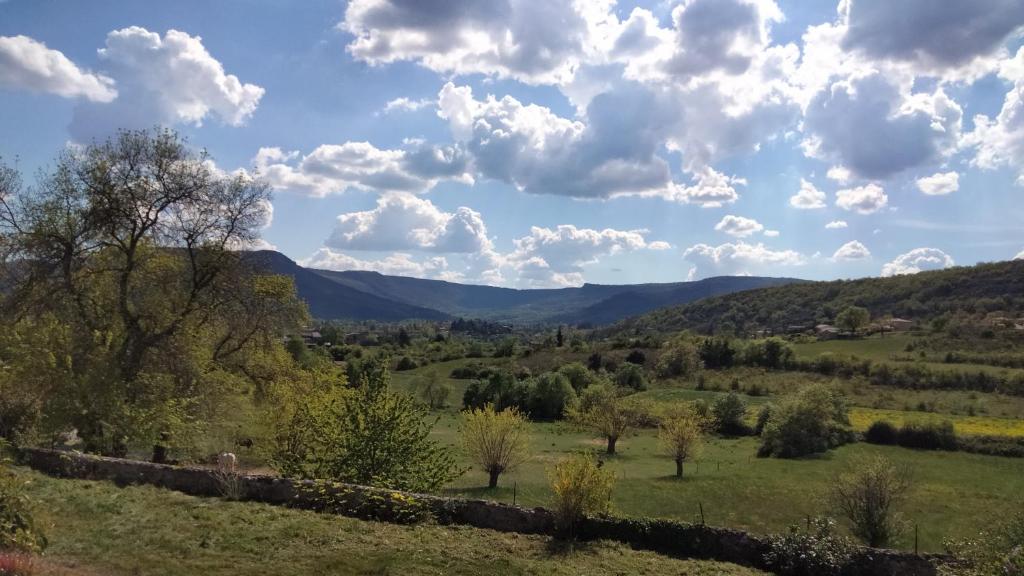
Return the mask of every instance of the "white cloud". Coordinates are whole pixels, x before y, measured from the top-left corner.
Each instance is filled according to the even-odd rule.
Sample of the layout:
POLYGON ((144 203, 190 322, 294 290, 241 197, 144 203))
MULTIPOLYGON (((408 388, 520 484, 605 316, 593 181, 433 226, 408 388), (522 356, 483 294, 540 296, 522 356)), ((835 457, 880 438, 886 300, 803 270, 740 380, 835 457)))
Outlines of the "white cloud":
POLYGON ((789 202, 791 206, 801 209, 820 209, 826 207, 826 194, 820 191, 810 182, 801 178, 801 183, 800 190, 794 195, 790 197, 789 202))
POLYGON ((253 166, 274 188, 298 191, 318 197, 340 193, 351 188, 364 190, 422 192, 430 189, 442 180, 472 182, 467 159, 460 148, 449 146, 434 146, 413 142, 410 148, 393 150, 379 149, 367 142, 346 142, 338 145, 326 144, 318 147, 304 157, 298 151, 286 152, 278 148, 261 148, 253 160, 253 166))
POLYGON ((679 202, 698 205, 704 208, 716 208, 733 203, 740 197, 734 186, 747 184, 746 180, 718 172, 708 166, 694 175, 694 184, 687 186, 677 184, 665 197, 679 202))
POLYGON ((975 115, 974 120, 975 129, 964 137, 963 145, 977 148, 972 164, 983 169, 993 169, 1006 166, 1019 173, 1018 184, 1024 185, 1024 105, 1024 47, 1021 47, 1013 58, 1001 62, 999 68, 999 77, 1013 84, 1006 94, 999 114, 993 119, 983 115, 975 115))
POLYGON ((726 275, 764 273, 776 273, 778 266, 799 266, 807 261, 801 254, 792 250, 772 250, 759 243, 755 245, 740 241, 736 243, 727 243, 716 246, 697 244, 684 251, 684 258, 694 264, 696 269, 693 273, 693 278, 706 277, 713 274, 726 275))
POLYGON ((767 237, 773 237, 771 238, 777 237, 781 234, 778 230, 774 230, 768 229, 763 232, 764 236, 767 237))
POLYGON ((826 224, 825 227, 827 229, 843 229, 848 227, 848 222, 841 220, 835 220, 826 224))
POLYGON ((954 171, 943 173, 937 173, 931 176, 920 178, 916 180, 916 184, 919 190, 925 194, 930 195, 945 195, 959 190, 959 174, 954 171))
POLYGON ((484 223, 479 213, 467 207, 461 207, 450 213, 441 210, 428 200, 405 193, 390 193, 381 196, 373 210, 341 214, 331 235, 325 242, 326 247, 339 250, 369 250, 373 251, 416 250, 450 253, 473 253, 491 250, 492 246, 484 223))
POLYGON ((892 261, 885 264, 881 272, 881 276, 888 276, 917 273, 926 270, 932 270, 946 268, 955 265, 953 258, 939 249, 931 248, 917 248, 898 256, 892 261))
POLYGON ((1021 251, 1021 252, 1017 254, 1014 258, 1014 260, 1024 260, 1024 250, 1021 251))
POLYGON ((849 170, 842 166, 834 166, 829 168, 826 174, 828 178, 841 184, 846 184, 851 180, 852 176, 849 170))
POLYGON ((847 189, 839 190, 836 195, 836 205, 844 210, 856 212, 860 214, 870 214, 878 211, 885 207, 888 203, 888 197, 884 192, 882 188, 876 184, 868 184, 868 185, 847 189))
POLYGON ((300 265, 310 268, 342 271, 349 270, 362 270, 379 272, 384 274, 425 278, 449 279, 448 262, 444 257, 439 256, 418 260, 408 253, 395 253, 376 260, 361 259, 327 248, 321 248, 308 258, 299 261, 300 265))
POLYGON ((398 61, 414 61, 427 68, 446 75, 479 73, 512 78, 531 83, 553 83, 569 79, 586 51, 592 49, 594 28, 601 23, 588 20, 607 18, 607 3, 587 3, 564 0, 449 0, 442 2, 423 2, 404 0, 352 0, 339 27, 355 36, 346 49, 357 59, 374 64, 383 64, 398 61))
POLYGON ((744 238, 764 230, 764 226, 755 220, 744 217, 732 215, 726 215, 715 227, 716 230, 738 238, 744 238))
POLYGON ((867 247, 858 241, 854 240, 846 243, 836 250, 832 257, 833 261, 853 261, 864 260, 870 258, 871 254, 867 247))
POLYGON ((48 48, 45 44, 28 37, 19 35, 11 37, 0 36, 0 87, 11 89, 21 89, 55 94, 67 98, 83 98, 98 102, 109 102, 117 97, 113 79, 81 69, 59 51, 48 48))
POLYGON ((838 161, 856 176, 872 179, 885 179, 906 169, 935 162, 946 157, 955 151, 961 128, 962 108, 939 88, 932 93, 904 94, 892 80, 876 71, 828 84, 811 99, 805 112, 803 149, 808 156, 824 160, 838 161))
POLYGON ((156 124, 187 124, 200 125, 211 116, 230 126, 240 126, 255 112, 265 90, 257 85, 243 83, 235 76, 225 72, 223 65, 206 50, 200 37, 171 29, 163 36, 140 27, 130 27, 108 33, 105 46, 98 53, 107 73, 117 82, 118 98, 109 104, 83 102, 76 107, 71 126, 72 135, 81 140, 108 133, 117 128, 146 128, 156 124))
POLYGON ((559 225, 553 229, 541 227, 532 227, 529 235, 514 240, 514 250, 506 257, 506 263, 515 269, 521 284, 536 286, 565 286, 582 284, 584 267, 597 262, 604 256, 644 249, 663 250, 667 247, 664 241, 647 242, 642 231, 623 231, 611 229, 598 230, 578 228, 573 225, 559 225))
POLYGON ((652 241, 647 244, 647 248, 651 250, 658 251, 670 250, 673 246, 671 244, 665 241, 652 241))
POLYGON ((414 112, 421 109, 434 106, 435 101, 427 99, 412 100, 406 97, 401 97, 388 101, 382 111, 386 114, 394 112, 414 112))

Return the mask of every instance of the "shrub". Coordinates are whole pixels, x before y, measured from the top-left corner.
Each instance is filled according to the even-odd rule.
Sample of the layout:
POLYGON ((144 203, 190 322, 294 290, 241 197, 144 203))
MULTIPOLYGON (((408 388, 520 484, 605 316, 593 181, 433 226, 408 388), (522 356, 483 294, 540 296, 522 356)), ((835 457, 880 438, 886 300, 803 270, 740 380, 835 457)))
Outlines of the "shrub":
POLYGON ((14 474, 6 468, 6 462, 0 460, 0 551, 7 551, 29 553, 40 553, 46 546, 47 542, 41 531, 34 521, 31 509, 31 503, 23 491, 22 484, 14 474))
POLYGON ((898 509, 905 497, 910 485, 908 474, 904 469, 899 468, 883 457, 876 457, 871 459, 855 463, 848 471, 838 476, 833 482, 829 498, 834 507, 846 517, 851 525, 851 531, 867 545, 873 547, 891 546, 905 527, 898 513, 898 509))
POLYGON ((656 369, 659 376, 664 378, 687 377, 697 373, 703 365, 696 347, 689 341, 678 339, 667 346, 659 356, 656 369))
POLYGON ((614 475, 607 469, 602 467, 591 454, 579 454, 567 458, 558 463, 549 474, 550 482, 554 498, 552 509, 555 519, 557 534, 560 538, 574 539, 579 521, 589 515, 604 514, 610 511, 611 494, 615 481, 614 475))
POLYGON ((746 406, 742 399, 736 393, 732 392, 727 395, 718 398, 712 406, 712 411, 715 429, 718 433, 726 435, 744 435, 750 432, 743 420, 746 413, 746 406))
POLYGON ((676 465, 676 477, 681 478, 683 474, 683 463, 699 455, 702 445, 703 436, 702 431, 702 422, 694 413, 681 413, 666 418, 659 430, 659 443, 666 454, 673 459, 676 465))
POLYGON ((1018 437, 992 436, 962 436, 957 438, 957 446, 959 450, 966 452, 1007 457, 1024 457, 1024 438, 1018 437))
POLYGON ((596 380, 597 377, 585 366, 581 363, 577 362, 573 362, 562 366, 557 371, 567 378, 574 389, 577 393, 581 392, 596 380))
POLYGON ((541 375, 535 379, 529 391, 528 408, 531 418, 541 420, 552 420, 561 419, 567 408, 574 404, 577 398, 575 391, 567 378, 563 374, 550 372, 541 375))
POLYGON ((706 338, 702 343, 699 349, 699 354, 704 367, 711 369, 727 368, 733 366, 736 352, 731 343, 727 338, 720 337, 706 338))
POLYGON ((638 391, 646 390, 646 381, 642 367, 635 364, 627 363, 618 370, 615 375, 615 382, 619 387, 628 388, 638 391))
POLYGON ((1024 574, 1024 512, 1019 511, 1006 521, 996 523, 995 527, 981 532, 976 537, 957 540, 948 540, 943 543, 946 551, 961 561, 957 567, 956 576, 1014 576, 1024 574))
POLYGON ((755 435, 760 436, 763 432, 773 412, 773 407, 771 404, 767 404, 762 407, 758 414, 755 426, 754 433, 755 435))
POLYGON ((762 444, 757 455, 793 458, 823 452, 854 440, 854 434, 849 424, 848 411, 844 398, 836 389, 822 385, 811 385, 802 389, 794 396, 781 403, 771 414, 762 433, 762 444))
POLYGON ((644 365, 646 361, 646 355, 642 351, 638 350, 633 350, 626 356, 625 361, 628 363, 638 365, 644 365))
POLYGON ((904 447, 910 448, 932 450, 946 450, 953 451, 957 449, 957 441, 954 428, 951 422, 946 421, 939 423, 903 423, 897 434, 897 444, 904 447))
POLYGON ((420 385, 420 397, 433 411, 444 407, 451 392, 451 386, 432 376, 420 385))
POLYGON ((412 370, 418 367, 414 360, 407 356, 403 356, 398 362, 396 366, 396 371, 403 371, 412 370))
POLYGON ((893 445, 897 443, 898 430, 893 424, 887 421, 874 421, 864 434, 864 440, 869 443, 884 445, 893 445))
POLYGON ((467 454, 487 472, 489 477, 489 488, 496 488, 500 474, 511 470, 527 459, 529 450, 528 431, 528 421, 515 407, 496 412, 492 404, 488 404, 484 408, 464 412, 461 433, 462 445, 467 454))
POLYGON ((855 548, 848 539, 836 533, 835 521, 825 518, 816 518, 809 521, 806 529, 796 525, 791 526, 787 534, 768 537, 768 551, 765 556, 765 563, 772 572, 784 576, 841 576, 852 558, 855 548))

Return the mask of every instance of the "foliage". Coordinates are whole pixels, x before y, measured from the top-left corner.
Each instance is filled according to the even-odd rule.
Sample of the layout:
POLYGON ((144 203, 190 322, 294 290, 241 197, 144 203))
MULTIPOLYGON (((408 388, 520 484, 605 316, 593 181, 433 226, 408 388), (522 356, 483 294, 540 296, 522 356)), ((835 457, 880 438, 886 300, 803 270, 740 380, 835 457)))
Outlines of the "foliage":
POLYGON ((463 449, 489 476, 489 488, 496 488, 500 474, 512 470, 529 457, 529 429, 527 419, 514 407, 496 412, 493 405, 489 404, 480 409, 475 409, 464 412, 462 426, 460 433, 463 449))
POLYGON ((5 249, 4 360, 16 373, 42 367, 42 373, 19 384, 32 386, 33 394, 24 405, 44 436, 76 429, 87 450, 123 456, 129 444, 186 446, 201 433, 205 407, 215 406, 217 397, 237 392, 229 388, 248 378, 252 356, 280 345, 279 334, 292 331, 306 319, 290 278, 257 275, 239 250, 253 243, 267 214, 269 186, 242 174, 227 176, 213 170, 206 154, 192 152, 178 135, 168 130, 120 132, 108 141, 63 151, 50 171, 41 174, 35 186, 23 189, 17 179, 0 181, 0 243, 5 249), (24 345, 35 338, 36 346, 28 355, 24 345), (46 339, 36 339, 39 329, 46 339))
POLYGON ((277 467, 284 475, 330 480, 403 490, 424 491, 435 490, 458 475, 451 451, 428 437, 433 426, 428 417, 428 409, 407 395, 393 392, 389 389, 387 374, 372 380, 365 375, 357 388, 347 390, 337 383, 308 396, 292 417, 283 424, 279 432, 276 459, 277 467))
POLYGON ((451 392, 451 387, 447 384, 441 381, 435 376, 431 376, 421 383, 420 390, 420 398, 433 410, 438 410, 444 407, 451 392))
POLYGON ((412 359, 408 356, 402 356, 399 360, 396 366, 396 371, 403 371, 412 370, 417 368, 417 363, 412 359))
POLYGON ((938 423, 927 423, 905 422, 898 431, 896 441, 898 445, 910 448, 953 451, 957 449, 957 440, 952 422, 945 421, 938 423))
POLYGON ((701 359, 696 347, 688 339, 678 338, 669 344, 662 350, 657 363, 657 374, 664 378, 690 377, 698 372, 702 367, 701 359))
POLYGON ((559 536, 568 539, 574 538, 579 521, 589 515, 604 514, 610 511, 611 495, 615 482, 615 478, 612 472, 600 465, 592 454, 578 454, 567 458, 556 464, 549 476, 554 499, 552 508, 559 536))
POLYGON ((747 343, 740 353, 740 362, 749 366, 756 366, 775 370, 789 368, 792 364, 795 356, 791 346, 785 341, 778 338, 770 338, 761 340, 754 340, 747 343))
POLYGON ((976 537, 948 540, 944 544, 946 551, 962 561, 954 570, 940 572, 945 575, 954 576, 1014 576, 1024 573, 1024 512, 1018 511, 1005 521, 996 523, 995 527, 981 531, 976 537))
POLYGON ((731 391, 728 395, 719 397, 713 404, 711 409, 714 420, 715 429, 718 433, 726 435, 744 435, 748 433, 748 428, 744 421, 746 413, 746 405, 737 393, 731 391))
POLYGON ((769 417, 762 433, 762 442, 759 452, 759 456, 774 456, 784 458, 794 458, 823 452, 854 440, 845 399, 835 388, 814 384, 802 389, 792 397, 779 404, 769 417))
POLYGON ((897 510, 905 499, 910 483, 908 472, 882 457, 878 456, 864 461, 856 462, 844 473, 839 475, 832 484, 829 498, 833 506, 848 519, 851 525, 851 531, 867 545, 873 547, 892 546, 905 527, 897 510))
POLYGON ((541 420, 552 420, 561 419, 566 410, 575 403, 577 396, 568 378, 560 373, 549 372, 539 376, 533 381, 529 392, 528 409, 531 418, 541 420))
POLYGON ((703 435, 701 419, 691 411, 685 411, 668 417, 663 422, 659 430, 659 442, 662 449, 676 463, 676 477, 683 477, 683 463, 699 455, 702 447, 703 435))
POLYGON ((626 363, 619 368, 615 373, 614 379, 617 386, 634 390, 639 391, 646 389, 646 378, 643 370, 640 366, 630 363, 626 363))
POLYGON ((898 428, 891 423, 883 420, 879 420, 872 423, 864 434, 864 439, 867 443, 886 445, 892 445, 896 444, 898 435, 898 428))
POLYGON ((625 357, 625 362, 642 366, 646 363, 646 355, 640 350, 633 350, 625 357))
POLYGON ((699 353, 700 359, 706 369, 717 369, 728 368, 733 366, 737 352, 728 338, 724 337, 714 337, 704 339, 699 348, 699 353))
POLYGON ((634 427, 639 419, 636 407, 623 401, 621 390, 605 384, 598 384, 590 387, 581 395, 579 403, 570 412, 570 419, 578 425, 601 435, 606 441, 606 454, 615 455, 617 441, 634 427))
POLYGON ((0 553, 11 552, 39 553, 46 547, 47 541, 33 517, 32 504, 24 492, 22 481, 7 469, 8 463, 2 459, 2 450, 0 450, 0 553))
POLYGON ((572 362, 559 367, 558 372, 567 378, 577 394, 581 392, 593 383, 597 381, 597 377, 585 366, 581 363, 577 362, 572 362))
POLYGON ((765 562, 772 572, 784 576, 841 576, 852 557, 855 549, 852 543, 846 538, 837 533, 834 520, 826 518, 812 518, 804 529, 799 525, 792 525, 787 534, 768 537, 769 550, 765 556, 765 562))
POLYGON ((870 314, 867 309, 859 306, 848 306, 838 313, 835 320, 837 326, 847 332, 855 334, 869 323, 870 319, 870 314))

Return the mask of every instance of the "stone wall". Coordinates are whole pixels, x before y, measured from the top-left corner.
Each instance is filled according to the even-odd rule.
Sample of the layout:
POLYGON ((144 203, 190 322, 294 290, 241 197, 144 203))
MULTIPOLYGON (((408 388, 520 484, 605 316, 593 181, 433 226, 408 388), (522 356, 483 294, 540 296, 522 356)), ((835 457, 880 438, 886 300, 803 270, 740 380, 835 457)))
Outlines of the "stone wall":
MULTIPOLYGON (((447 498, 430 495, 410 494, 362 486, 342 484, 322 484, 261 475, 240 475, 231 477, 237 497, 244 500, 311 509, 322 509, 322 487, 333 501, 342 503, 329 511, 352 516, 392 519, 392 511, 384 509, 397 500, 413 502, 442 524, 458 524, 500 531, 530 534, 553 534, 554 524, 552 513, 544 508, 529 509, 490 501, 447 498)), ((682 558, 704 558, 763 568, 768 544, 764 539, 744 532, 667 520, 609 518, 587 518, 577 529, 581 539, 608 539, 682 558)), ((198 496, 220 496, 224 494, 224 477, 209 469, 171 466, 52 450, 27 448, 20 450, 20 459, 23 464, 50 475, 69 478, 113 481, 121 486, 146 484, 198 496)), ((851 576, 935 576, 937 563, 948 559, 943 557, 864 548, 849 572, 851 576)))

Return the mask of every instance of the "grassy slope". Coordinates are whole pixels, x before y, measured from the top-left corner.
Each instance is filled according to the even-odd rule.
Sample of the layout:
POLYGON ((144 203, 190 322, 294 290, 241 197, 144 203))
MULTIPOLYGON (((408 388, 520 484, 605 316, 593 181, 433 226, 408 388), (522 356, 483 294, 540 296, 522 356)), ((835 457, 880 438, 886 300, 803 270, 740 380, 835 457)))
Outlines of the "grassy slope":
POLYGON ((752 576, 758 572, 728 564, 678 560, 612 543, 597 543, 572 551, 552 550, 546 538, 459 527, 420 526, 410 527, 363 521, 263 505, 197 498, 149 487, 118 488, 109 483, 53 479, 24 470, 30 495, 37 501, 51 542, 44 566, 46 573, 79 576, 131 574, 174 575, 383 574, 422 575, 435 574, 478 575, 503 574, 615 574, 752 576))

